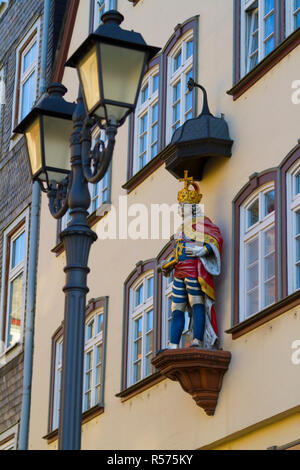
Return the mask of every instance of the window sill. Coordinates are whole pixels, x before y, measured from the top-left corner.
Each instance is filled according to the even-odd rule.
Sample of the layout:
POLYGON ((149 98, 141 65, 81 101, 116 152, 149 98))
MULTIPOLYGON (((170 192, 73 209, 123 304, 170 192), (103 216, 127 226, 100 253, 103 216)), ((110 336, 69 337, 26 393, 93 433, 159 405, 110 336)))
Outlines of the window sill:
POLYGON ((129 179, 122 187, 122 188, 127 190, 127 193, 130 193, 132 191, 140 184, 146 179, 157 169, 163 164, 163 160, 161 158, 161 153, 158 153, 154 158, 147 163, 147 165, 129 179))
MULTIPOLYGON (((104 406, 98 405, 96 405, 82 414, 82 424, 84 424, 88 422, 98 416, 104 413, 104 406)), ((43 439, 47 440, 49 445, 50 444, 58 439, 58 429, 55 429, 43 437, 43 439)))
MULTIPOLYGON (((105 211, 102 215, 98 215, 101 211, 101 205, 98 209, 88 216, 88 221, 89 225, 91 228, 98 222, 106 216, 109 211, 105 211)), ((60 242, 50 251, 56 254, 56 256, 59 256, 65 249, 63 243, 64 242, 60 242)), ((110 206, 110 203, 106 203, 109 204, 110 206)))
POLYGON ((10 137, 9 150, 10 152, 17 144, 22 138, 24 136, 21 134, 12 134, 11 139, 10 137))
POLYGON ((253 330, 275 318, 281 315, 300 304, 300 290, 294 293, 274 304, 266 308, 260 312, 247 319, 242 322, 235 325, 225 332, 228 334, 232 334, 232 339, 234 340, 253 330))
POLYGON ((282 42, 269 54, 260 62, 248 73, 235 84, 226 94, 232 95, 234 100, 236 100, 251 87, 271 69, 278 63, 298 45, 300 44, 300 27, 282 42))
POLYGON ((148 389, 164 380, 165 380, 166 377, 162 376, 159 372, 155 372, 150 376, 127 388, 114 396, 121 398, 121 402, 124 402, 148 389))

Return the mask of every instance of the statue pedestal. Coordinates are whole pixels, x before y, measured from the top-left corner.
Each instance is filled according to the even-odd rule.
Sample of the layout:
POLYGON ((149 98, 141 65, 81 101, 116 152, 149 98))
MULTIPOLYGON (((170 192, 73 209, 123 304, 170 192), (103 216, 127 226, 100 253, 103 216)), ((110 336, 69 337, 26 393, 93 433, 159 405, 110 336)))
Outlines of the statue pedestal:
POLYGON ((198 406, 204 409, 207 415, 214 416, 219 394, 222 386, 223 377, 228 368, 231 358, 231 352, 220 350, 210 350, 194 348, 187 348, 185 349, 168 349, 161 352, 153 358, 152 363, 160 372, 163 375, 174 381, 178 381, 185 392, 190 393, 198 406))

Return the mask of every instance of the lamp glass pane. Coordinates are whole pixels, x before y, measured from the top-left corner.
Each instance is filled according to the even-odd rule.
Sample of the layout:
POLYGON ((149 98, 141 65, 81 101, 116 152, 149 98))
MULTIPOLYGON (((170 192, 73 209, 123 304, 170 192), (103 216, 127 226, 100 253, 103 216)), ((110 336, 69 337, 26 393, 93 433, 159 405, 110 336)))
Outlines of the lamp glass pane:
MULTIPOLYGON (((51 167, 67 171, 70 170, 70 158, 69 137, 72 131, 73 126, 73 122, 70 120, 47 116, 43 116, 44 122, 44 142, 46 166, 47 168, 51 167)), ((65 178, 65 174, 47 171, 49 180, 61 181, 65 178)))
MULTIPOLYGON (((143 69, 145 56, 145 52, 127 48, 105 44, 100 44, 100 51, 102 74, 104 100, 120 102, 133 105, 135 101, 141 76, 143 69)), ((118 121, 126 113, 127 109, 122 107, 111 105, 107 107, 108 111, 108 117, 114 116, 118 121)))
POLYGON ((42 165, 42 155, 41 142, 40 121, 38 116, 29 127, 25 134, 26 136, 27 143, 32 173, 34 175, 41 169, 42 165))
POLYGON ((97 49, 95 45, 89 52, 79 63, 78 67, 85 97, 86 104, 89 112, 100 100, 100 94, 98 73, 98 66, 97 49))

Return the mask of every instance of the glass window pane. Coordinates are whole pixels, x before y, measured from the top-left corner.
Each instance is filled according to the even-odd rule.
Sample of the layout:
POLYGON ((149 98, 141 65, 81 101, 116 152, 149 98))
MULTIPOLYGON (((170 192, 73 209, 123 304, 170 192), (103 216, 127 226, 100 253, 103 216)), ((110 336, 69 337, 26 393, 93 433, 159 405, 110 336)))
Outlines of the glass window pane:
POLYGON ((22 88, 22 94, 21 113, 21 120, 29 113, 33 105, 35 98, 36 73, 35 72, 31 74, 31 75, 23 85, 22 88))
POLYGON ((146 331, 152 330, 153 326, 153 310, 150 310, 150 311, 146 313, 146 331))
POLYGON ((30 67, 35 60, 36 59, 37 51, 37 43, 34 43, 33 45, 28 52, 24 55, 23 66, 23 73, 30 67))
POLYGON ((141 317, 134 321, 135 325, 135 334, 134 338, 136 339, 141 337, 142 335, 142 317, 141 317))
POLYGON ((146 154, 145 154, 141 156, 139 160, 139 170, 140 170, 145 166, 147 162, 146 161, 146 154))
POLYGON ((174 58, 174 67, 173 69, 174 73, 181 65, 182 61, 182 51, 180 50, 174 58))
POLYGON ((142 355, 142 342, 140 338, 139 340, 134 343, 134 361, 139 360, 141 359, 142 355))
POLYGON ((187 42, 187 58, 188 58, 193 55, 193 40, 191 40, 187 42))
POLYGON ((143 103, 148 99, 149 93, 149 85, 147 84, 142 90, 141 98, 141 102, 143 103))
POLYGON ((152 354, 150 354, 146 357, 145 366, 145 376, 148 376, 153 373, 153 365, 151 363, 152 358, 152 354))
POLYGON ((294 184, 295 190, 294 188, 295 195, 300 193, 300 173, 298 173, 294 178, 294 184))
POLYGON ((264 292, 264 307, 266 307, 269 305, 270 305, 275 302, 275 278, 274 278, 269 281, 270 282, 265 283, 264 292))
POLYGON ((265 27, 264 38, 266 38, 274 32, 274 14, 271 14, 265 21, 265 27))
POLYGON ((299 210, 295 213, 296 223, 296 231, 295 235, 296 235, 300 234, 300 210, 299 210))
POLYGON ((258 269, 259 266, 257 262, 253 267, 247 269, 246 284, 247 291, 249 291, 258 286, 258 280, 259 276, 258 269))
POLYGON ((273 190, 265 194, 264 198, 265 200, 265 208, 264 215, 266 216, 271 213, 275 210, 275 191, 273 190))
POLYGON ((180 81, 174 86, 173 87, 173 103, 174 103, 178 100, 180 99, 181 89, 181 83, 180 81))
POLYGON ((148 120, 148 113, 146 113, 141 119, 141 130, 140 132, 141 134, 145 132, 146 130, 147 132, 148 120))
POLYGON ((158 151, 158 148, 157 143, 155 144, 151 147, 151 158, 153 158, 157 155, 158 151))
POLYGON ((265 44, 265 55, 269 54, 274 48, 275 44, 274 39, 274 35, 272 38, 268 40, 265 44))
POLYGON ((264 233, 264 254, 266 255, 274 251, 275 249, 275 231, 274 227, 264 233))
POLYGON ((300 265, 297 265, 296 268, 296 289, 300 289, 300 265))
POLYGON ((23 272, 11 282, 10 285, 9 307, 8 312, 8 325, 7 344, 7 348, 14 344, 20 340, 21 325, 23 292, 23 272))
POLYGON ((153 79, 153 94, 157 89, 158 91, 159 83, 159 76, 158 74, 154 76, 153 79))
POLYGON ((246 316, 249 316, 254 314, 258 312, 259 308, 258 301, 258 289, 255 290, 251 292, 252 293, 247 294, 246 303, 246 316))
POLYGON ((152 277, 148 279, 147 280, 147 298, 151 297, 153 296, 153 292, 154 278, 152 277))
POLYGON ((88 324, 87 329, 87 340, 91 339, 94 335, 94 319, 88 324))
POLYGON ((154 122, 158 121, 158 103, 156 103, 152 108, 152 123, 156 123, 154 122))
POLYGON ((148 353, 152 351, 153 351, 153 333, 152 331, 146 335, 146 353, 148 353))
POLYGON ((25 232, 21 234, 13 241, 12 252, 11 269, 15 268, 17 265, 23 261, 25 254, 25 232))
POLYGON ((300 11, 296 13, 294 19, 294 29, 298 28, 300 25, 300 11))
POLYGON ((135 306, 137 306, 141 304, 142 302, 143 304, 143 283, 138 289, 137 287, 136 294, 136 299, 135 306))
POLYGON ((96 334, 99 334, 102 330, 103 332, 103 325, 104 321, 103 314, 98 314, 96 318, 97 322, 96 334))
POLYGON ((269 13, 270 11, 274 9, 274 0, 265 0, 265 15, 269 13))
POLYGON ((296 262, 300 261, 300 238, 297 238, 295 242, 296 244, 296 260, 295 260, 296 262))
POLYGON ((259 247, 258 242, 258 237, 255 238, 247 243, 246 248, 246 264, 247 266, 251 265, 257 261, 258 261, 258 257, 259 251, 258 252, 259 247))
POLYGON ((157 141, 158 137, 158 125, 156 124, 152 127, 151 138, 151 142, 154 143, 157 141))
POLYGON ((252 205, 250 207, 247 212, 248 214, 248 225, 247 223, 248 228, 250 227, 259 221, 259 199, 256 199, 252 205))
POLYGON ((134 364, 134 382, 136 382, 140 380, 141 380, 141 362, 137 362, 139 363, 134 364))

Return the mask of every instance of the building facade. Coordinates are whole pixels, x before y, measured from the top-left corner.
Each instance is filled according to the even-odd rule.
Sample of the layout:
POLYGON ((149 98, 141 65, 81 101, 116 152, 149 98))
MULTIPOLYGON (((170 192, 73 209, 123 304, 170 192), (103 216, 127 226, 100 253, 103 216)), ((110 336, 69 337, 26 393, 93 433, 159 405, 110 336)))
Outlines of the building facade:
POLYGON ((13 134, 14 128, 25 116, 46 89, 46 85, 52 80, 52 67, 58 45, 60 30, 65 13, 67 1, 31 1, 7 0, 0 2, 0 197, 1 204, 0 219, 0 275, 1 279, 0 322, 0 449, 16 449, 18 444, 23 388, 25 326, 28 315, 34 315, 30 308, 34 303, 32 289, 37 260, 32 253, 36 251, 36 244, 30 243, 32 233, 30 229, 38 225, 32 223, 33 218, 38 219, 39 207, 39 191, 35 189, 35 207, 32 211, 32 188, 30 171, 23 138, 13 134), (49 6, 46 19, 44 13, 45 5, 49 6), (46 23, 47 35, 43 29, 46 23), (28 268, 30 261, 32 270, 28 268))
MULTIPOLYGON (((69 89, 65 99, 73 101, 77 99, 78 83, 76 71, 63 67, 64 62, 99 24, 101 13, 115 7, 124 15, 124 28, 141 32, 147 42, 161 47, 161 51, 148 65, 135 113, 118 132, 112 165, 103 181, 91 188, 90 224, 100 239, 92 246, 88 284, 90 289, 86 311, 82 449, 244 449, 297 448, 300 442, 299 363, 300 280, 299 271, 300 158, 298 117, 299 113, 300 5, 292 0, 243 0, 225 1, 188 0, 90 1, 82 0, 70 2, 58 63, 61 67, 61 81, 69 89), (165 378, 150 362, 159 350, 166 347, 169 339, 171 282, 156 270, 160 262, 170 257, 170 235, 153 229, 151 215, 162 204, 172 207, 182 186, 166 168, 162 156, 177 129, 200 114, 202 107, 201 91, 188 89, 187 82, 191 77, 206 88, 211 113, 227 122, 233 145, 231 158, 213 157, 204 163, 200 184, 205 213, 220 228, 223 238, 222 271, 216 282, 216 307, 221 349, 231 352, 231 362, 225 375, 214 415, 209 417, 177 383, 165 378)), ((56 449, 61 385, 64 297, 61 289, 64 284, 65 251, 56 234, 68 224, 68 215, 58 225, 48 212, 47 198, 42 196, 41 211, 29 449, 56 449)), ((190 337, 186 328, 182 346, 188 347, 190 337)), ((94 141, 102 136, 95 130, 94 141)))

